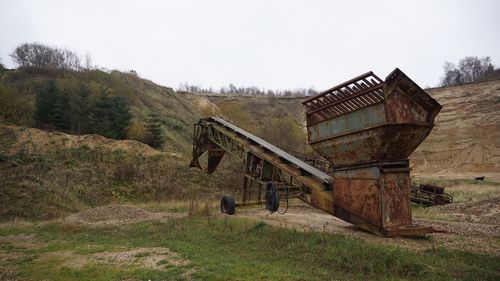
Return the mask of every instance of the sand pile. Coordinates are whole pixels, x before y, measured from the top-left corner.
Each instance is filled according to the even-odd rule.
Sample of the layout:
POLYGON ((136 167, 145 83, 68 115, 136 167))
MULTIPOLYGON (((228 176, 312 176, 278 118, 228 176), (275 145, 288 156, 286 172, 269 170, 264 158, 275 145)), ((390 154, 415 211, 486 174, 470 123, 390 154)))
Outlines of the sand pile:
POLYGON ((8 152, 12 154, 22 151, 30 153, 43 153, 50 152, 61 149, 78 148, 85 147, 91 149, 100 149, 112 151, 117 150, 123 150, 135 154, 146 156, 152 156, 160 154, 160 152, 143 143, 131 140, 117 140, 106 138, 102 136, 93 134, 85 135, 72 135, 55 131, 51 132, 33 128, 27 128, 12 126, 0 125, 0 135, 5 135, 15 137, 15 143, 11 145, 8 152))
POLYGON ((156 213, 150 212, 138 207, 126 205, 109 205, 86 210, 71 215, 66 218, 64 222, 77 224, 98 225, 108 225, 127 224, 150 220, 158 220, 185 216, 185 214, 175 213, 156 213))

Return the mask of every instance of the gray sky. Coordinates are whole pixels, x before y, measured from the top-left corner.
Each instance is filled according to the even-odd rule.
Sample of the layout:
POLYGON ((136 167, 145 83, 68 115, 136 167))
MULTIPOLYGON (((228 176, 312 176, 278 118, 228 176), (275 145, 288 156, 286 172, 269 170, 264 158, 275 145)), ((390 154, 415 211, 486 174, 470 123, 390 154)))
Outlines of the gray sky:
POLYGON ((383 79, 394 67, 399 67, 421 86, 435 86, 442 75, 444 60, 456 62, 465 56, 491 56, 495 65, 500 68, 500 1, 473 0, 469 1, 396 1, 271 1, 250 0, 204 1, 103 1, 46 1, 0 0, 0 57, 5 66, 14 67, 9 55, 20 43, 35 42, 72 49, 81 54, 90 53, 94 64, 111 69, 127 70, 134 69, 143 77, 163 85, 177 87, 181 82, 216 87, 233 83, 240 86, 287 89, 313 86, 319 91, 359 74, 372 70, 383 79))

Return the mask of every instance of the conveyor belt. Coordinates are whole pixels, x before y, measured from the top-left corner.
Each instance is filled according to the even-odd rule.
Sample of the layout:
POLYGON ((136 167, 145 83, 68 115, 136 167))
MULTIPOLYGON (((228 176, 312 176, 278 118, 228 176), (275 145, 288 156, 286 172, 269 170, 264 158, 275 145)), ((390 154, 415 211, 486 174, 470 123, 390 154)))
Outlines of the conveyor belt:
POLYGON ((332 177, 325 173, 289 154, 275 146, 256 136, 218 117, 210 117, 213 121, 241 135, 264 148, 269 151, 277 155, 281 158, 295 165, 304 171, 317 178, 327 184, 329 184, 333 181, 332 177))

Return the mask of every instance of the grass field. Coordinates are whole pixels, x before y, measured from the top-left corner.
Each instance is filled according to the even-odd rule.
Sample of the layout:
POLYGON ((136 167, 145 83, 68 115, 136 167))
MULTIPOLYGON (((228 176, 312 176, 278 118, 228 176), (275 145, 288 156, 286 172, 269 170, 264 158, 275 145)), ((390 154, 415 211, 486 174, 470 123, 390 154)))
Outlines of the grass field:
POLYGON ((306 232, 273 227, 264 223, 229 217, 211 215, 208 208, 205 212, 178 219, 171 219, 165 222, 155 221, 120 226, 94 227, 71 225, 59 222, 45 223, 5 224, 0 227, 0 270, 13 272, 16 278, 24 278, 31 280, 337 280, 500 280, 500 257, 481 254, 474 254, 438 248, 426 251, 418 252, 391 246, 384 246, 345 236, 318 232, 306 232))

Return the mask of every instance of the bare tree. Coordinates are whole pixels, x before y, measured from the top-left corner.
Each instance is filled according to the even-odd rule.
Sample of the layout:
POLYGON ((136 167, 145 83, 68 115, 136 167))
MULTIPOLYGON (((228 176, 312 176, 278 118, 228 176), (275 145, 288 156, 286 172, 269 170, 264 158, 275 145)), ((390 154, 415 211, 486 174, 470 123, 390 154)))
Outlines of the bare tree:
POLYGON ((20 68, 35 69, 62 70, 72 70, 79 71, 81 68, 79 56, 74 52, 66 49, 60 49, 47 46, 37 43, 24 43, 16 48, 12 54, 10 55, 20 68))
POLYGON ((85 65, 85 70, 89 71, 90 70, 91 70, 93 66, 92 65, 92 60, 91 56, 89 52, 86 52, 84 59, 85 65))
POLYGON ((466 57, 459 61, 458 66, 454 64, 449 62, 445 62, 444 67, 444 76, 441 81, 441 86, 447 86, 458 85, 482 81, 492 74, 493 74, 495 70, 490 57, 484 57, 480 58, 473 56, 469 56, 471 57, 466 57))
POLYGON ((449 86, 462 84, 463 79, 462 79, 460 71, 456 68, 455 64, 449 62, 445 62, 444 67, 445 76, 443 77, 441 82, 441 86, 449 86))

